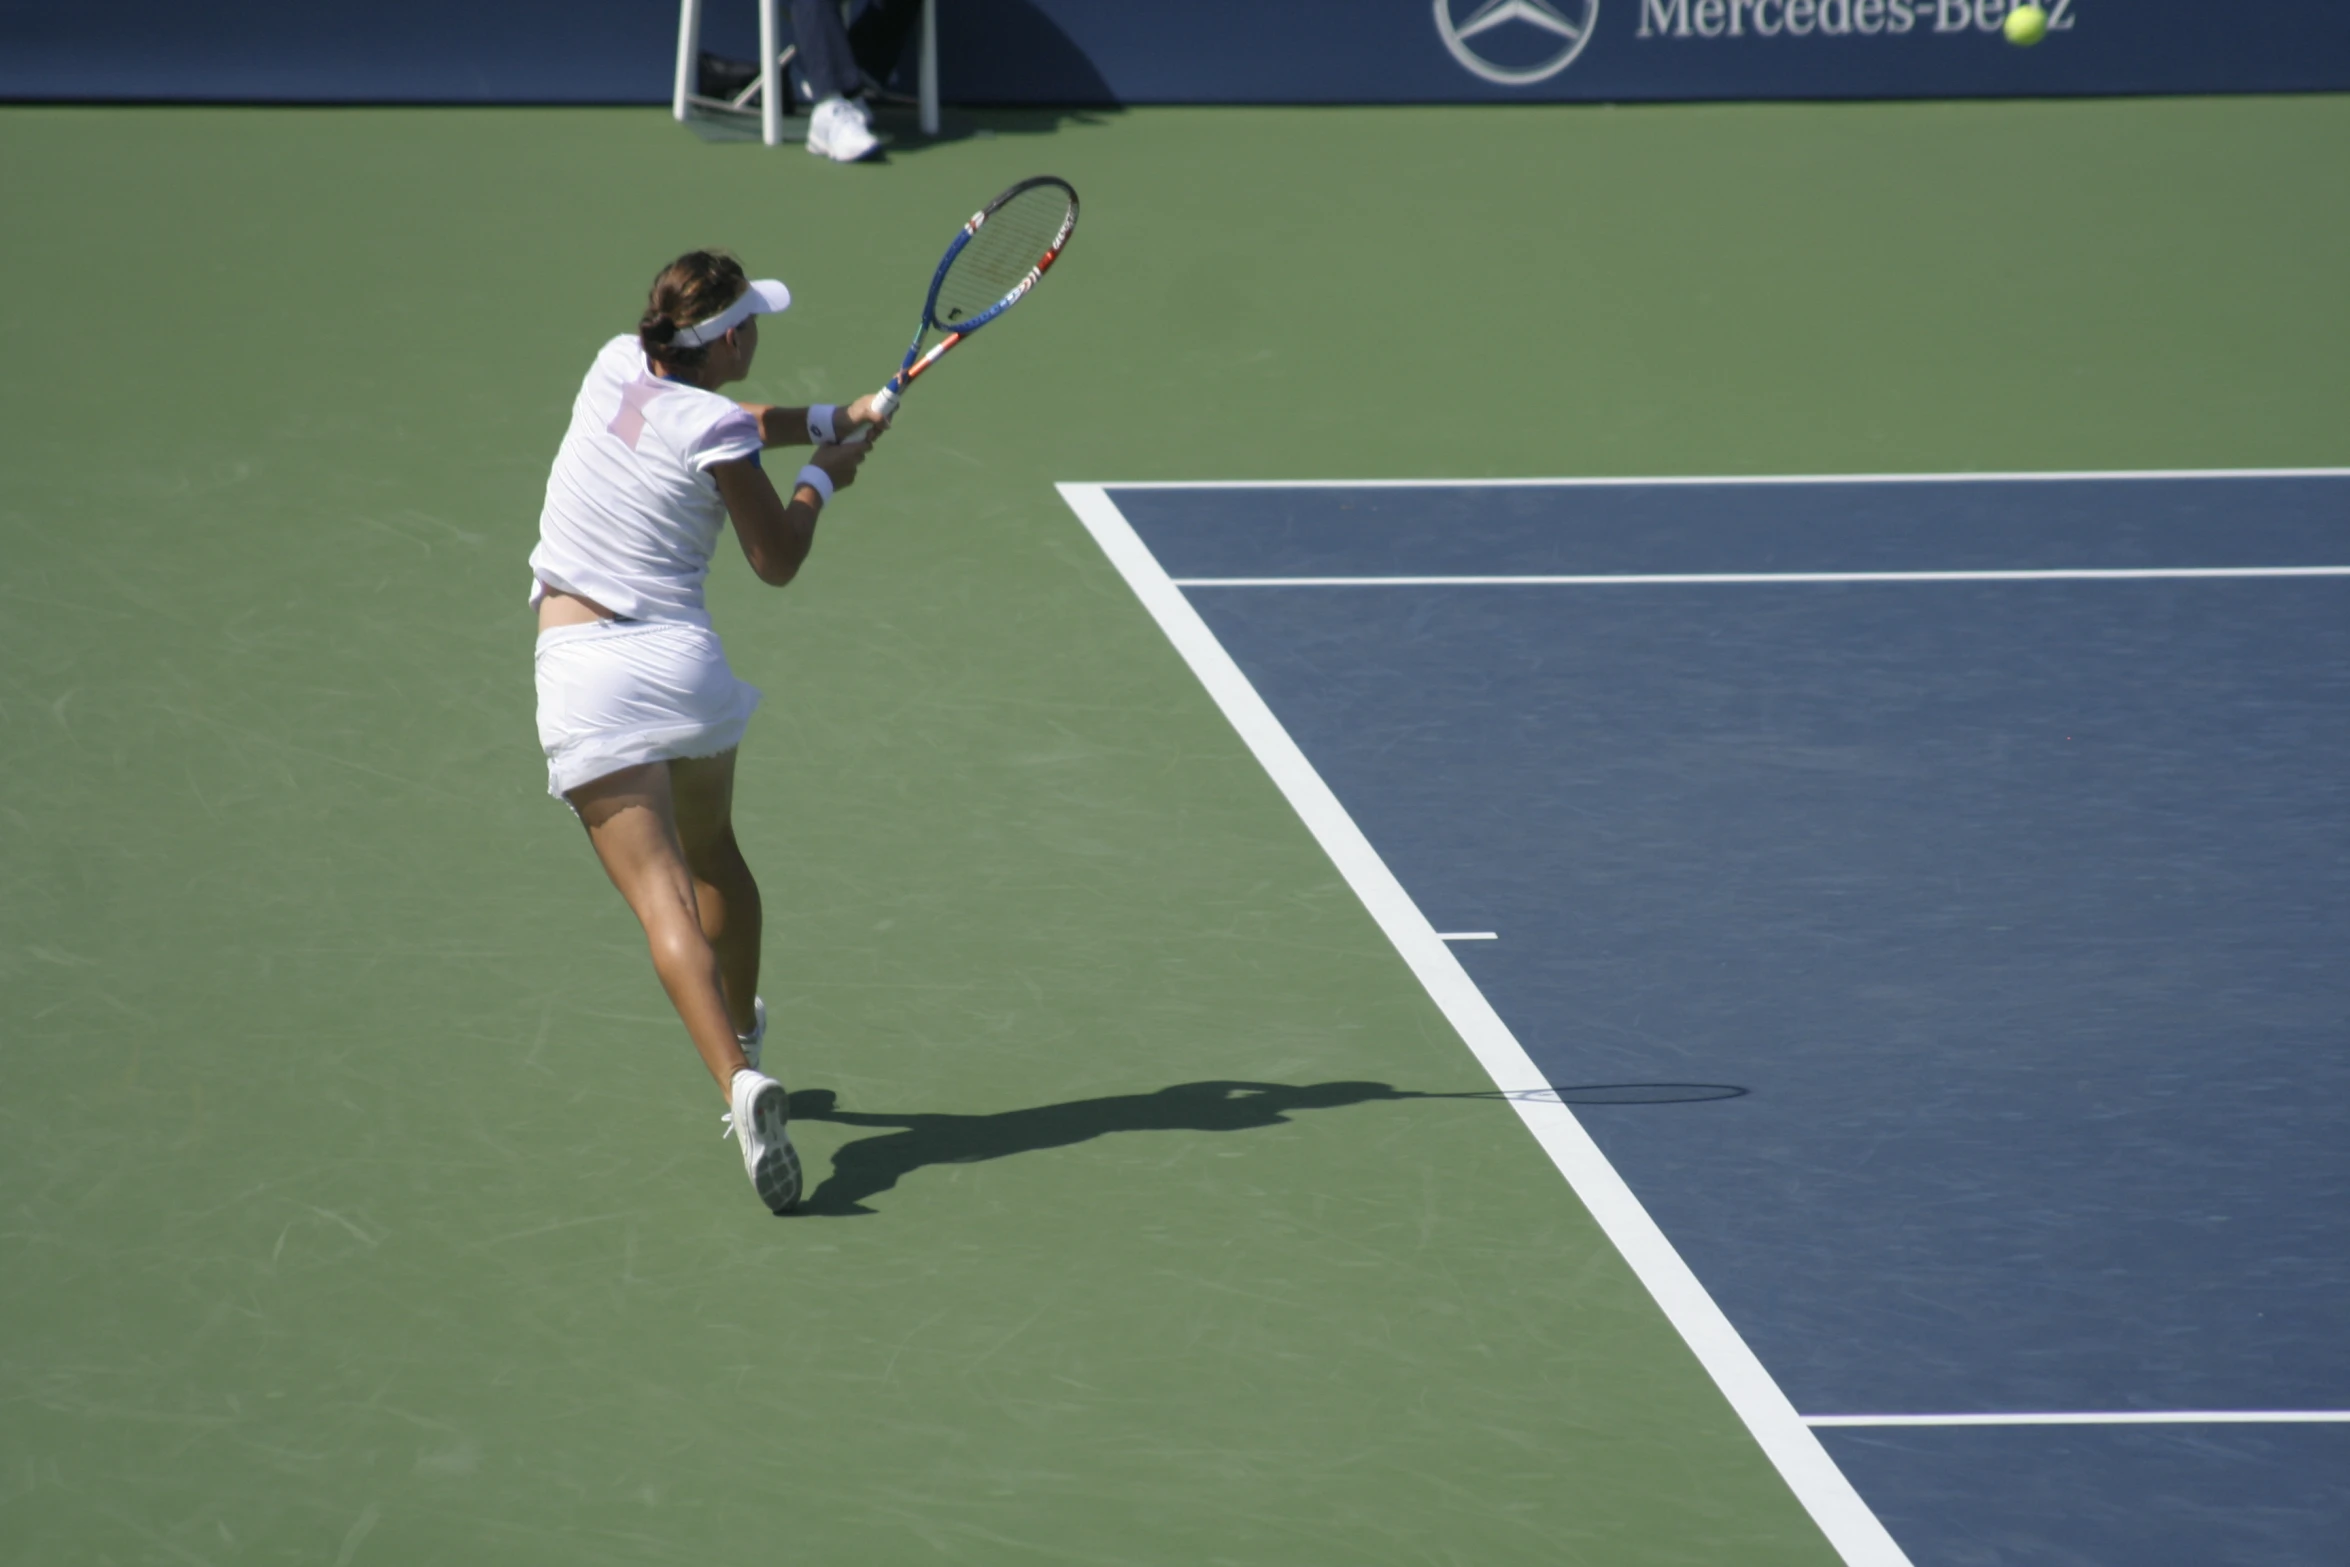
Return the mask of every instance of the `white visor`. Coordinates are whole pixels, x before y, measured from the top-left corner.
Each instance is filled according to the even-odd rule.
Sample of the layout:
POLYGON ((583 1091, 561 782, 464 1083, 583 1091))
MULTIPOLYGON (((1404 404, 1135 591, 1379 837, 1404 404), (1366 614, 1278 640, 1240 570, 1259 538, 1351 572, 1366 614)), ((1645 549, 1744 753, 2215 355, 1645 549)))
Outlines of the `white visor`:
POLYGON ((701 347, 715 341, 753 315, 781 312, 789 307, 791 298, 788 288, 777 279, 751 281, 745 293, 719 314, 704 321, 678 330, 671 340, 672 345, 683 348, 701 347))

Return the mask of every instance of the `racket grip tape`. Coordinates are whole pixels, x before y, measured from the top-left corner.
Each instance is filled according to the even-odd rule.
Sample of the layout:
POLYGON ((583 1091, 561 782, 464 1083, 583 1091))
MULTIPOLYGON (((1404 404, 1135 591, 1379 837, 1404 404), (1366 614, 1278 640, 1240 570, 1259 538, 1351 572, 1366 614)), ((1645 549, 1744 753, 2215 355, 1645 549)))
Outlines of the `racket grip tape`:
POLYGON ((861 424, 854 433, 844 438, 849 441, 868 441, 878 433, 879 428, 887 423, 901 400, 900 393, 886 386, 873 395, 872 410, 879 421, 861 424))

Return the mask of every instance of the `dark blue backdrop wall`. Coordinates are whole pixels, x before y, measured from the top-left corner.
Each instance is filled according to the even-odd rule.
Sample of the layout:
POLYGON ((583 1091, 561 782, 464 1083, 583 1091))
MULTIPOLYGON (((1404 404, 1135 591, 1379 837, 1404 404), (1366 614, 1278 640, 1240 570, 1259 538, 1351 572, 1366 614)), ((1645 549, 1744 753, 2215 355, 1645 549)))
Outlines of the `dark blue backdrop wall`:
MULTIPOLYGON (((2021 95, 2338 90, 2350 88, 2350 0, 2048 0, 2052 31, 2036 49, 2010 47, 1999 32, 2010 0, 937 0, 944 98, 966 104, 1441 102, 2021 95)), ((668 96, 678 12, 671 0, 0 0, 0 99, 477 103, 660 102, 668 96)), ((753 53, 755 0, 706 0, 705 42, 741 57, 753 53)))

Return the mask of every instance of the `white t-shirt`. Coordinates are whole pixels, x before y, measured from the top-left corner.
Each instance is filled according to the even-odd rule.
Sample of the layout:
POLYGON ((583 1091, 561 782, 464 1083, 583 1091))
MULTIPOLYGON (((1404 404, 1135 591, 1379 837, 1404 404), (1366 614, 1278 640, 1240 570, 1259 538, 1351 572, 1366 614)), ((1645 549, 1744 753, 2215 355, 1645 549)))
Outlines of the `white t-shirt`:
POLYGON ((715 464, 755 457, 762 445, 755 416, 722 395, 654 375, 634 334, 615 337, 602 348, 583 383, 547 485, 540 542, 529 558, 537 583, 588 598, 624 619, 679 621, 708 625, 702 587, 726 512, 709 469, 715 464))

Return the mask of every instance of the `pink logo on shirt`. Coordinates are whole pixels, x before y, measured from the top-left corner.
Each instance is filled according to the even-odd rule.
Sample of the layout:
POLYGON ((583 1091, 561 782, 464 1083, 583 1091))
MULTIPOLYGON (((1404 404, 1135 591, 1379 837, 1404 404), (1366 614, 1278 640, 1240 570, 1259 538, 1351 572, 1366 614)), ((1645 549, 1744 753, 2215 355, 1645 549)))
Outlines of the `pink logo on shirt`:
POLYGON ((624 387, 620 410, 606 428, 633 451, 637 449, 645 423, 645 409, 650 401, 674 389, 671 384, 649 378, 635 381, 624 387))

